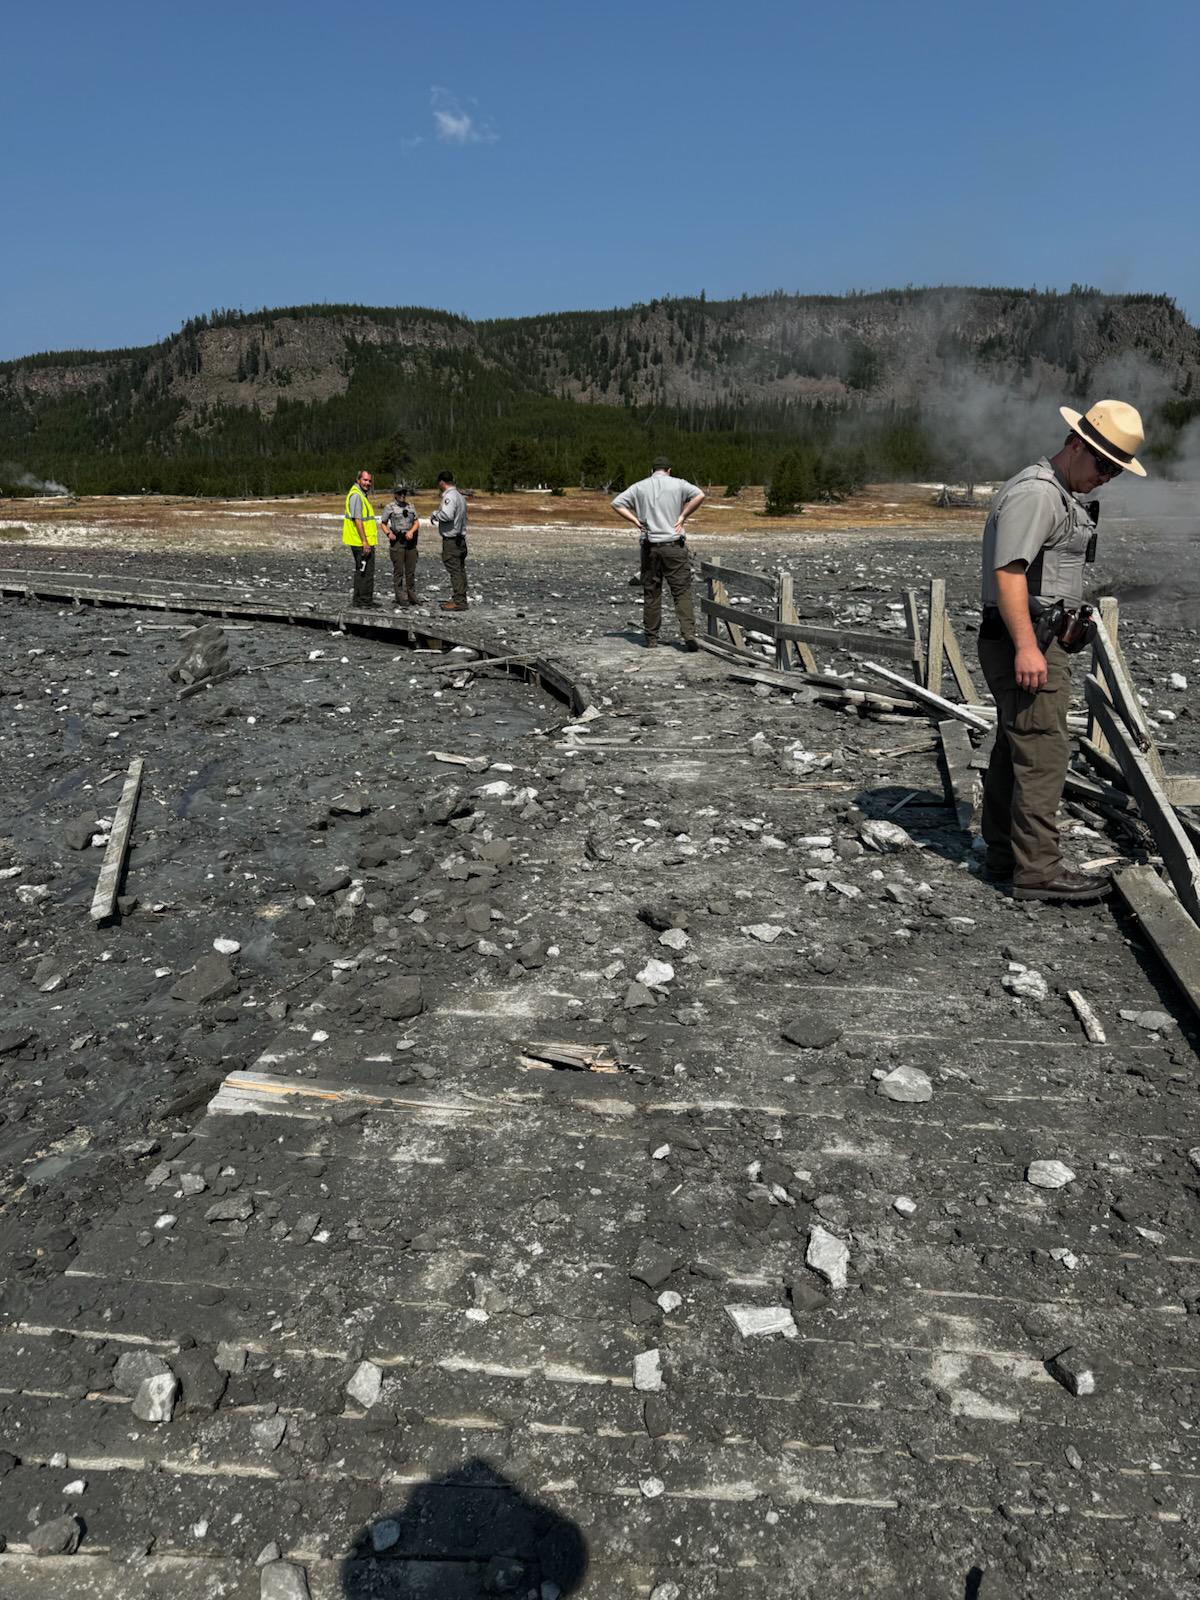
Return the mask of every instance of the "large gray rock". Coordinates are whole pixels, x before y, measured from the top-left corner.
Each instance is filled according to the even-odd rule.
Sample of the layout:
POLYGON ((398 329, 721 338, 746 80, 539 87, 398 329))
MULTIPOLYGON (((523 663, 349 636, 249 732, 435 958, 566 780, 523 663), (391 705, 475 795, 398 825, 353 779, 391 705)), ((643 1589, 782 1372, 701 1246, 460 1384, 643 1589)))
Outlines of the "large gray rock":
POLYGON ((63 839, 68 848, 75 851, 83 851, 89 847, 91 840, 97 829, 96 816, 92 813, 85 813, 67 822, 63 829, 63 839))
POLYGON ((784 1022, 781 1030, 783 1038, 799 1048, 818 1050, 828 1048, 842 1036, 842 1027, 827 1016, 817 1012, 806 1012, 794 1015, 784 1022))
POLYGON ((121 1354, 113 1370, 114 1387, 121 1393, 131 1397, 136 1395, 144 1382, 149 1378, 171 1374, 172 1369, 166 1361, 154 1352, 144 1349, 138 1349, 121 1354))
POLYGON ((923 1103, 929 1101, 933 1094, 932 1083, 926 1074, 918 1068, 902 1065, 887 1074, 878 1082, 877 1093, 890 1100, 901 1103, 923 1103))
POLYGON ((384 1017, 390 1020, 405 1020, 416 1016, 424 1010, 424 997, 421 977, 411 975, 393 979, 383 991, 380 1004, 384 1017))
POLYGON ((82 1537, 82 1525, 74 1515, 64 1515, 37 1526, 29 1535, 29 1545, 34 1556, 47 1557, 75 1553, 82 1537))
POLYGON ((211 1003, 230 997, 238 992, 239 982, 225 956, 215 953, 202 957, 191 972, 178 979, 171 991, 173 999, 196 1004, 211 1003))

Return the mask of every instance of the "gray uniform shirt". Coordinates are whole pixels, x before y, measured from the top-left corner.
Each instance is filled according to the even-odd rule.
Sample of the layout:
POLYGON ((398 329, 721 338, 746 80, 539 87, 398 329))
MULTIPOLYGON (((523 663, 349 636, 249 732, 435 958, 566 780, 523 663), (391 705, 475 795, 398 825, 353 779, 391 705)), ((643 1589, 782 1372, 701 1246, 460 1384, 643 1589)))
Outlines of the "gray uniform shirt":
POLYGON ((389 528, 391 532, 401 537, 407 534, 416 526, 418 519, 411 506, 406 503, 402 505, 394 499, 385 507, 378 520, 380 525, 389 528))
POLYGON ((1031 599, 1045 603, 1061 600, 1076 604, 1083 598, 1084 558, 1094 525, 1085 504, 1063 486, 1045 456, 1006 482, 995 494, 983 535, 981 587, 983 604, 994 606, 998 603, 997 569, 1017 561, 1024 562, 1031 599))
POLYGON ((651 543, 674 541, 679 538, 675 525, 685 504, 701 492, 698 487, 665 471, 656 471, 651 476, 628 487, 612 500, 613 508, 631 510, 638 518, 644 538, 651 543))
POLYGON ((443 538, 451 538, 465 535, 467 524, 467 502, 455 486, 447 486, 438 509, 432 513, 431 522, 438 527, 443 538))

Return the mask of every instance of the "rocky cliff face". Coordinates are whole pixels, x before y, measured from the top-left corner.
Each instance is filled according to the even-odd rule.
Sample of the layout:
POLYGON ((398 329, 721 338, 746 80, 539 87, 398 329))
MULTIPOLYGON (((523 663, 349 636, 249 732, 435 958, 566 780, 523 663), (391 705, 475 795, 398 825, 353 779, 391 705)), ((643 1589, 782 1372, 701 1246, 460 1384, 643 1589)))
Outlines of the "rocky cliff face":
POLYGON ((907 404, 975 373, 1001 384, 1052 386, 1067 394, 1088 394, 1108 373, 1155 387, 1165 396, 1189 393, 1200 364, 1200 335, 1166 297, 939 289, 840 297, 770 296, 736 301, 666 300, 626 309, 477 323, 439 313, 330 307, 256 314, 214 326, 196 322, 160 344, 138 350, 46 356, 0 364, 0 406, 25 407, 75 394, 101 401, 105 389, 180 401, 177 427, 185 429, 213 406, 253 407, 270 414, 282 400, 319 402, 346 391, 358 365, 380 356, 403 372, 436 374, 439 357, 454 352, 507 371, 520 386, 597 403, 752 404, 793 399, 907 404))

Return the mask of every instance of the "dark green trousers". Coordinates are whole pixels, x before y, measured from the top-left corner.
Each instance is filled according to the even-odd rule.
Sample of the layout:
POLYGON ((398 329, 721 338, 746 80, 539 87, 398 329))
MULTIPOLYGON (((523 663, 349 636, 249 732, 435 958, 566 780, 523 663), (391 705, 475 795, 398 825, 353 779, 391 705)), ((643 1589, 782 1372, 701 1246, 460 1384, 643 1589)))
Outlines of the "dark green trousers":
POLYGON ((416 573, 418 558, 418 548, 416 542, 408 543, 399 537, 388 545, 394 580, 394 594, 396 602, 412 604, 417 602, 416 583, 416 573))
POLYGON ((459 604, 467 604, 467 584, 466 573, 467 547, 465 541, 460 545, 454 538, 442 538, 442 561, 449 575, 452 588, 452 599, 459 604))
POLYGON ((692 592, 690 556, 686 547, 677 543, 652 543, 644 540, 641 545, 641 573, 643 592, 643 626, 647 638, 657 639, 662 621, 662 593, 664 581, 670 590, 682 639, 693 639, 696 633, 692 592))
POLYGON ((981 828, 991 866, 1004 868, 1011 864, 1014 883, 1024 887, 1042 886, 1054 880, 1062 869, 1062 854, 1056 820, 1069 762, 1067 719, 1071 685, 1070 656, 1054 641, 1045 653, 1048 672, 1046 687, 1032 694, 1017 688, 1014 669, 1015 649, 1006 629, 1003 638, 979 638, 979 660, 998 709, 997 733, 984 784, 981 828))

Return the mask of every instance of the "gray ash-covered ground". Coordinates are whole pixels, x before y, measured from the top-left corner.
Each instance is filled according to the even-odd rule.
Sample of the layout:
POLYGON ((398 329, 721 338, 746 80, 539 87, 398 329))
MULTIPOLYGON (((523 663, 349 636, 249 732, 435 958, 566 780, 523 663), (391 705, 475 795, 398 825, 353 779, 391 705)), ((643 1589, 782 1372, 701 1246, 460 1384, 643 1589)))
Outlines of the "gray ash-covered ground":
MULTIPOLYGON (((494 672, 454 689, 440 657, 318 629, 229 626, 232 663, 291 662, 176 700, 171 614, 7 603, 0 608, 3 826, 3 939, 4 1362, 0 1365, 0 1595, 252 1597, 331 1596, 623 1595, 696 1597, 1193 1595, 1200 1228, 1195 1029, 1137 928, 1114 907, 1023 908, 977 878, 976 856, 946 807, 923 719, 880 724, 735 683, 715 658, 639 650, 631 548, 489 554, 480 539, 473 571, 486 603, 434 631, 550 656, 584 684, 601 714, 574 735, 563 707, 494 672), (147 765, 120 921, 96 930, 86 914, 101 850, 67 848, 65 829, 110 817, 131 755, 147 765), (538 1069, 526 1046, 563 1040, 607 1045, 616 1073, 538 1069), (145 1422, 141 1382, 162 1365, 181 1385, 170 1422, 145 1422), (845 1288, 805 1264, 817 1229, 847 1247, 845 1288), (1046 1366, 1066 1348, 1095 1373, 1096 1393, 1074 1397, 1046 1366), (914 842, 891 854, 864 845, 863 821, 890 815, 914 842), (892 1100, 879 1082, 901 1065, 929 1077, 929 1099, 892 1100), (1089 997, 1111 1042, 1089 1047, 1064 994, 1089 997), (728 1307, 774 1312, 783 1333, 743 1335, 728 1307), (1061 1190, 1028 1183, 1029 1163, 1059 1160, 1075 1175, 1061 1190), (1014 961, 1044 975, 1045 999, 1013 995, 1014 961), (180 986, 199 960, 214 972, 208 999, 180 986), (432 750, 490 759, 482 773, 434 762, 432 750), (291 1567, 254 1564, 270 1544, 291 1567)), ((977 554, 967 541, 862 540, 706 544, 741 565, 791 568, 802 614, 880 625, 902 586, 943 574, 965 637, 977 554)), ((1128 604, 1121 635, 1177 772, 1200 765, 1192 696, 1166 687, 1168 671, 1197 675, 1200 640, 1128 604)), ((347 562, 266 555, 173 563, 157 580, 344 597, 347 562)), ((148 579, 146 564, 24 547, 8 564, 148 579)), ((1067 817, 1076 860, 1138 850, 1067 817)))

